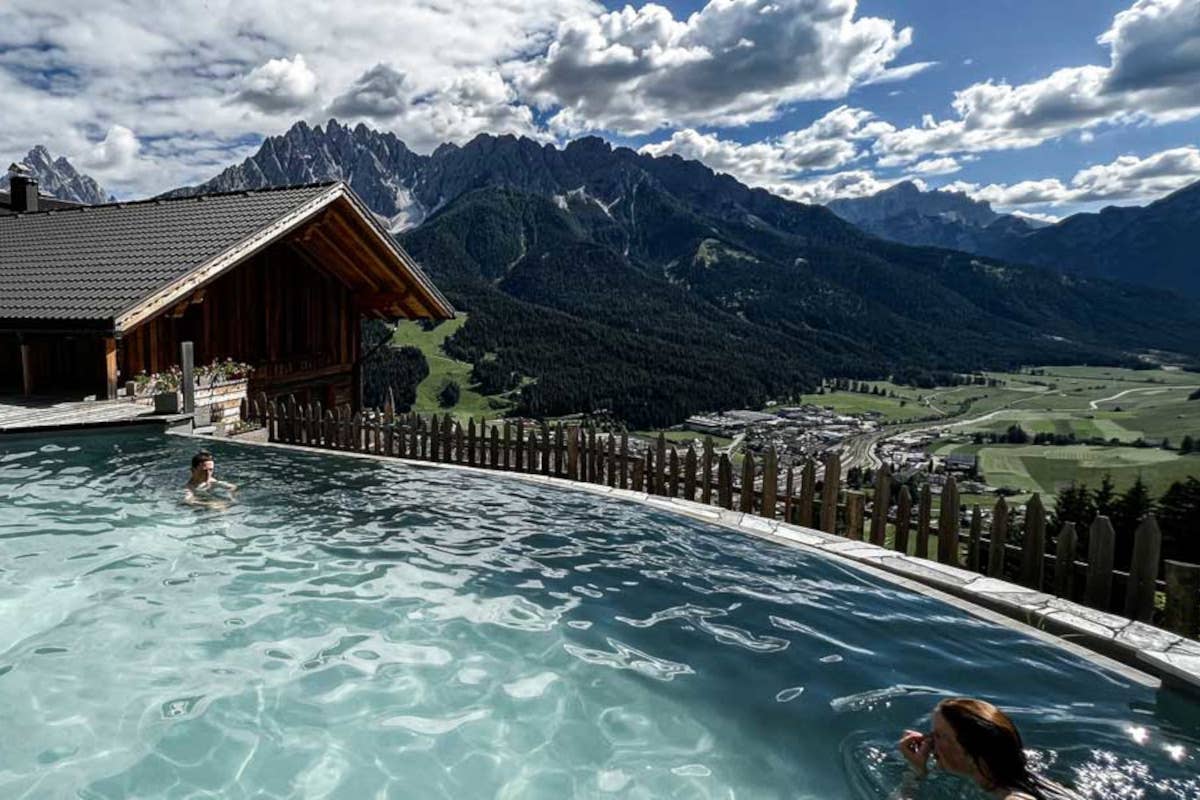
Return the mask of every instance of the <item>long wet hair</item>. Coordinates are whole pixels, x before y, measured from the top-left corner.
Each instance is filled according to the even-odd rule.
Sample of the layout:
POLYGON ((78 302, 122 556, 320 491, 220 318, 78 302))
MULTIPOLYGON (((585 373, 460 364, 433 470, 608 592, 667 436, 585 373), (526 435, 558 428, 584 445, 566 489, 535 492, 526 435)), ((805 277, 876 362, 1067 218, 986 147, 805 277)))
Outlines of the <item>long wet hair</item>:
POLYGON ((981 775, 991 788, 1023 792, 1038 800, 1079 800, 1079 795, 1052 781, 1043 777, 1030 769, 1021 736, 1013 723, 1000 709, 984 701, 967 698, 954 698, 941 701, 936 709, 950 726, 963 750, 975 763, 981 775))

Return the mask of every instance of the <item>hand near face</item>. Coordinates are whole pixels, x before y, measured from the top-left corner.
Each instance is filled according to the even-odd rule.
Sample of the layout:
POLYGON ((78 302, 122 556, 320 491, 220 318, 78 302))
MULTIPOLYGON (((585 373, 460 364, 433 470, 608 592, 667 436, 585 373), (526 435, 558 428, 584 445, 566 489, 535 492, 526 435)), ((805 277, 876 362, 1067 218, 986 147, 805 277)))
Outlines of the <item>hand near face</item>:
POLYGON ((898 744, 898 749, 912 768, 921 776, 926 774, 928 767, 928 761, 933 751, 933 737, 913 730, 906 730, 898 744))

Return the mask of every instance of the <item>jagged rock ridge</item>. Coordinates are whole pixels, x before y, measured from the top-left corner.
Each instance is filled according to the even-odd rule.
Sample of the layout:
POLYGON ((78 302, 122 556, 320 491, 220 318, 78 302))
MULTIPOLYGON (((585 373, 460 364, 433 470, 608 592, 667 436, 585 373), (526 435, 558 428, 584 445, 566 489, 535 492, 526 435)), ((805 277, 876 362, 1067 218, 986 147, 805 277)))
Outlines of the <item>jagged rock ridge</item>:
MULTIPOLYGON (((87 204, 96 204, 108 202, 113 198, 105 192, 96 180, 85 174, 79 173, 66 158, 61 156, 55 160, 45 146, 37 145, 30 150, 21 162, 29 167, 38 181, 40 193, 57 199, 66 200, 87 204)), ((6 172, 0 178, 0 189, 8 191, 8 177, 6 172)))

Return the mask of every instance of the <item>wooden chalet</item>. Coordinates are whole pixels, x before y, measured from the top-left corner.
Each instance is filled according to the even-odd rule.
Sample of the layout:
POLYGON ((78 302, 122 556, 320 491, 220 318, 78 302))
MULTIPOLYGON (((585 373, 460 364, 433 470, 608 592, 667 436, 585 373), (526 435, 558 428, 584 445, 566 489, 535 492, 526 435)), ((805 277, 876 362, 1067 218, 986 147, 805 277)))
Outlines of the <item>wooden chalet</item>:
POLYGON ((365 317, 449 319, 454 310, 420 268, 343 182, 79 207, 39 208, 36 184, 30 192, 27 178, 13 176, 13 186, 0 213, 0 393, 115 398, 121 385, 139 374, 164 371, 179 363, 181 342, 192 341, 197 365, 228 357, 255 366, 249 391, 358 406, 361 320, 365 317))

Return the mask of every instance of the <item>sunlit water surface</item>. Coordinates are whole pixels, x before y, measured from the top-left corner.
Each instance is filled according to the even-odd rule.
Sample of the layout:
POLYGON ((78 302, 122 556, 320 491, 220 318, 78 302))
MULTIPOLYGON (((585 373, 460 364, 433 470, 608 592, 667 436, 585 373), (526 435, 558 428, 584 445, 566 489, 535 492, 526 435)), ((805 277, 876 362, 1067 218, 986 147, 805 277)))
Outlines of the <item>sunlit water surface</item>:
MULTIPOLYGON (((1200 709, 1182 695, 1146 688, 1045 643, 822 559, 629 504, 488 476, 233 446, 217 446, 218 474, 245 486, 228 511, 199 511, 179 504, 193 443, 172 437, 126 435, 0 441, 0 797, 523 798, 883 798, 904 771, 892 744, 903 728, 928 726, 931 705, 948 694, 982 696, 1010 710, 1045 770, 1095 798, 1200 798, 1200 709)), ((934 775, 923 797, 973 796, 954 778, 934 775)))

